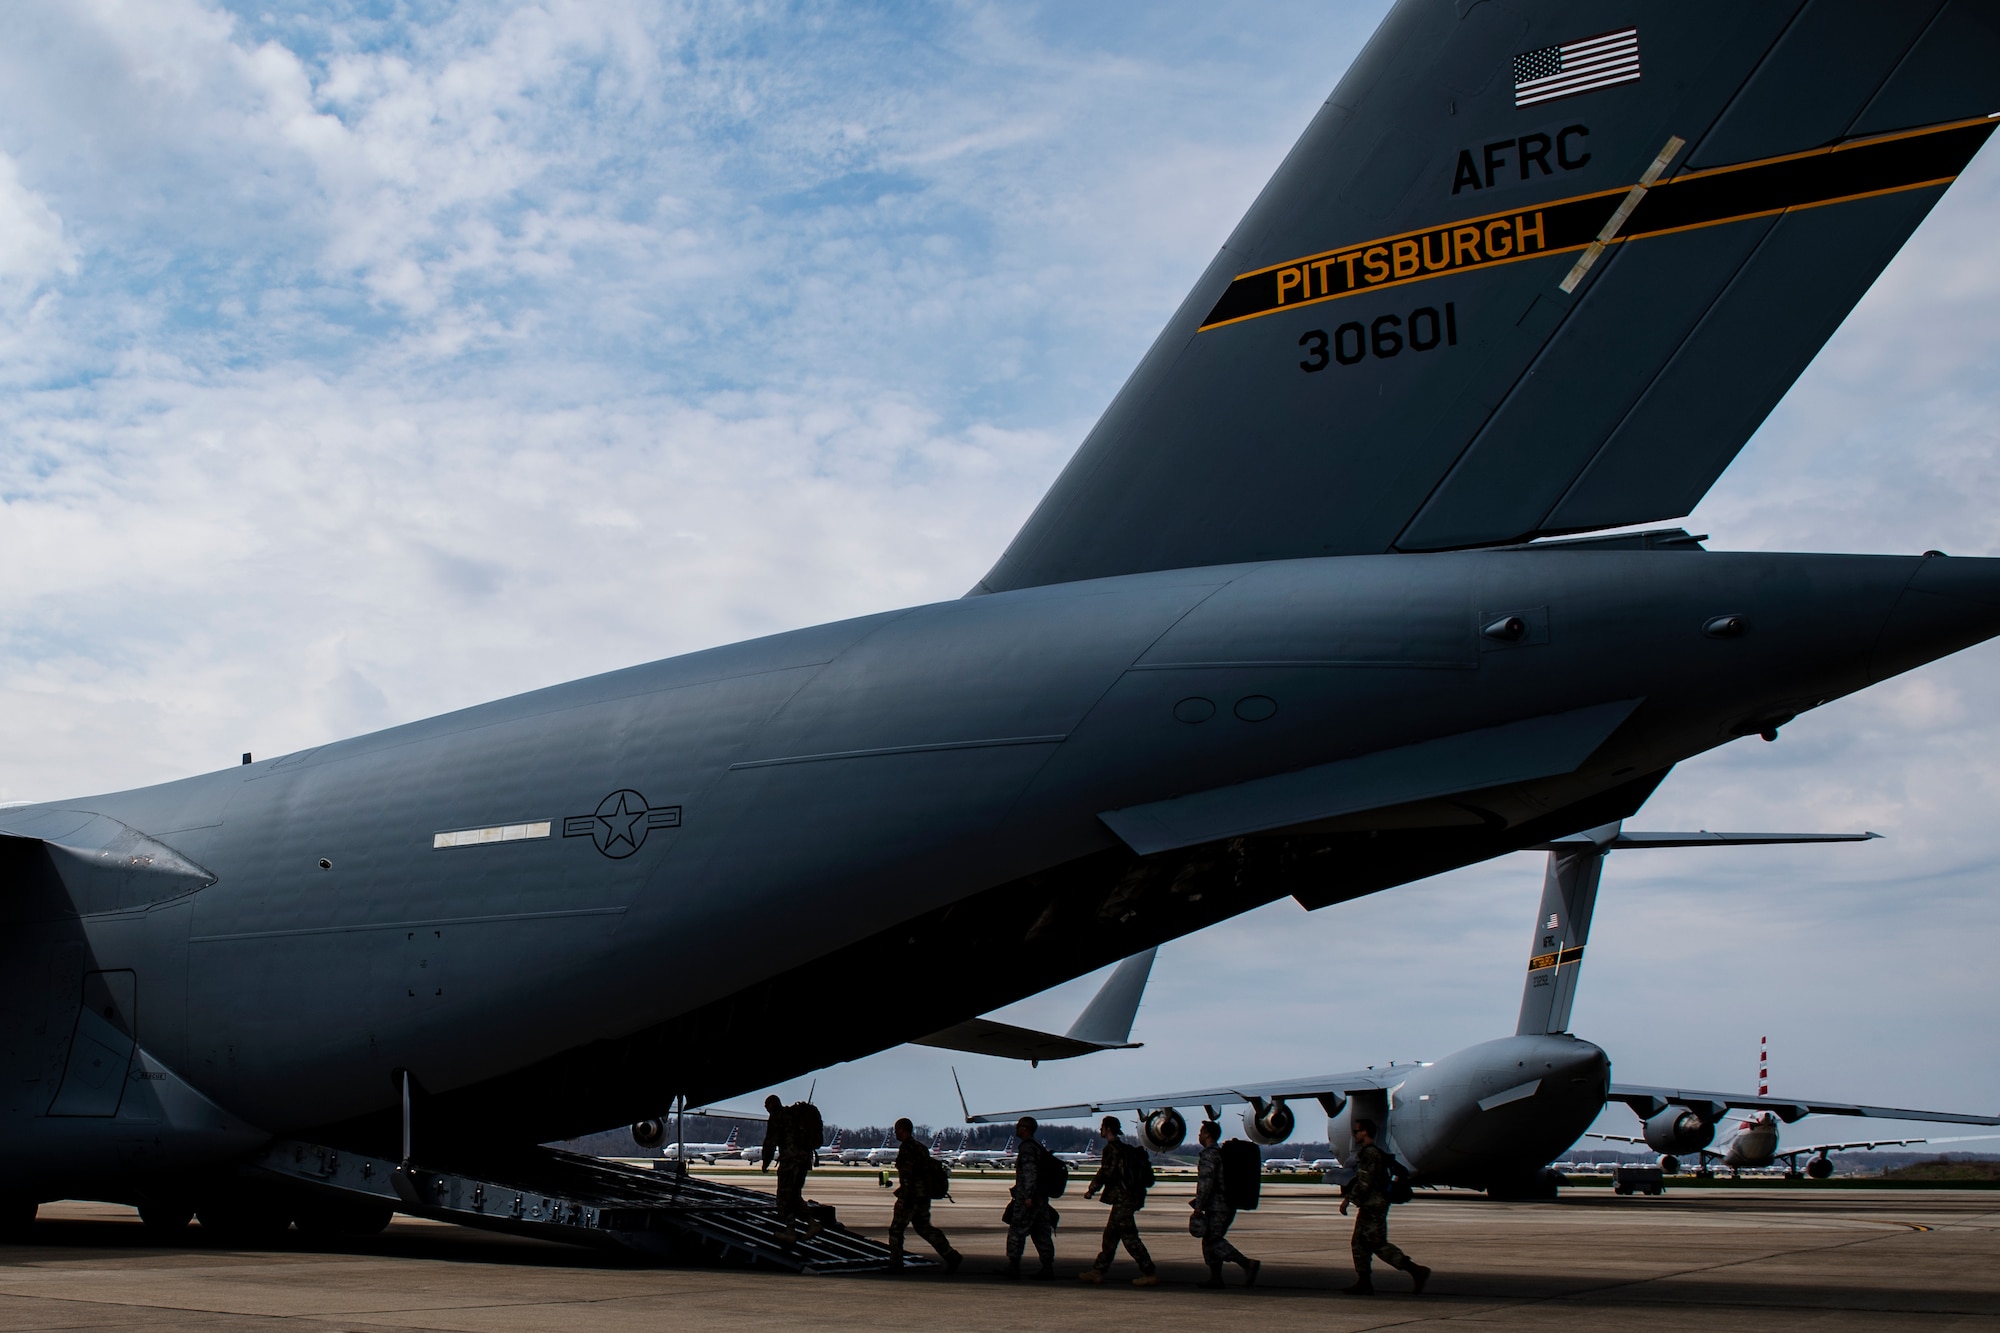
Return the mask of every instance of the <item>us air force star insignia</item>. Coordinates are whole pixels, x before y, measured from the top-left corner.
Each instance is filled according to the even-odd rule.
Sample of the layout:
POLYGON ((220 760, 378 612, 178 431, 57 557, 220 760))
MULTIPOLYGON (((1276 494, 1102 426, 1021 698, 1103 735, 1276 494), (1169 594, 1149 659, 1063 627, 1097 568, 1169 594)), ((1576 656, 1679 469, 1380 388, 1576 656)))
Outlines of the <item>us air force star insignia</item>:
POLYGON ((616 859, 628 857, 640 850, 650 829, 679 827, 681 820, 681 806, 650 808, 643 795, 632 789, 620 789, 605 797, 592 814, 566 817, 563 822, 564 837, 589 837, 601 854, 616 859))

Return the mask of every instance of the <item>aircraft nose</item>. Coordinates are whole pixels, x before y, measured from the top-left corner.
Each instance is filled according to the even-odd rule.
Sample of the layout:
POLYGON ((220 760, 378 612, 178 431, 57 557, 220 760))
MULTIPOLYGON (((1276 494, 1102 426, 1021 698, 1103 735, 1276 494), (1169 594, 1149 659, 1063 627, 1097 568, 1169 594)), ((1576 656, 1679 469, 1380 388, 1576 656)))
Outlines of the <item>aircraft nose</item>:
POLYGON ((2000 559, 1934 556, 1923 560, 1895 603, 1877 641, 1870 674, 1881 680, 2000 634, 2000 559))

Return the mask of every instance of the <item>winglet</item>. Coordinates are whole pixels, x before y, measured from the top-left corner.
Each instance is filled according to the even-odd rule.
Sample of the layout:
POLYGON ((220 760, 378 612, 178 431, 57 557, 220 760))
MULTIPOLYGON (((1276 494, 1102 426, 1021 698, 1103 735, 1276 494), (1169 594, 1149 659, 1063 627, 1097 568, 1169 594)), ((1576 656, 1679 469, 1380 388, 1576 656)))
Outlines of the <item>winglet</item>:
POLYGON ((963 1093, 962 1087, 954 1066, 951 1071, 958 1097, 961 1104, 961 1109, 967 1123, 972 1123, 973 1118, 970 1113, 969 1108, 963 1093))
POLYGON ((1123 961, 1101 987, 1066 1034, 1059 1035, 979 1017, 915 1039, 913 1044, 1027 1061, 1068 1059, 1112 1049, 1129 1049, 1142 1045, 1128 1040, 1157 949, 1149 949, 1123 961))
POLYGON ((1113 972, 1065 1034, 1070 1038, 1104 1047, 1117 1047, 1127 1044, 1157 951, 1157 946, 1126 959, 1113 972))

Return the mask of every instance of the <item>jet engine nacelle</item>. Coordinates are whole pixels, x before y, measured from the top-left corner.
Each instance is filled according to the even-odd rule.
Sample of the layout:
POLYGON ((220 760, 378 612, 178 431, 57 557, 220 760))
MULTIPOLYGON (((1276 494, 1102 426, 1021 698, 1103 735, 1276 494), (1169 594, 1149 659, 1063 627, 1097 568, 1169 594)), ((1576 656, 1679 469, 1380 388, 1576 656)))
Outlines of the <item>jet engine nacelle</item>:
POLYGON ((1715 1127, 1714 1122, 1693 1109, 1680 1106, 1670 1106, 1645 1121, 1643 1137, 1649 1146, 1661 1153, 1681 1154, 1696 1152, 1709 1146, 1714 1141, 1715 1127))
POLYGON ((1832 1161, 1827 1156, 1815 1156, 1808 1161, 1804 1168, 1805 1175, 1811 1179, 1820 1180, 1829 1178, 1834 1170, 1832 1161))
POLYGON ((1186 1120, 1174 1108, 1162 1108, 1142 1117, 1139 1127, 1139 1136, 1142 1146, 1153 1153, 1170 1153, 1185 1141, 1187 1134, 1186 1120))
POLYGON ((1682 1167, 1682 1162, 1678 1156, 1671 1154, 1663 1154, 1659 1159, 1658 1164, 1663 1174, 1669 1176, 1674 1176, 1680 1174, 1682 1167))
POLYGON ((1276 1098, 1267 1104, 1262 1099, 1252 1098, 1250 1102, 1251 1110, 1242 1116, 1241 1123, 1246 1138, 1260 1145, 1271 1145, 1283 1142, 1291 1136, 1296 1126, 1295 1115, 1282 1098, 1276 1098))
POLYGON ((667 1128, 661 1119, 646 1119, 631 1125, 631 1134, 634 1141, 641 1148, 655 1148, 663 1143, 667 1128))

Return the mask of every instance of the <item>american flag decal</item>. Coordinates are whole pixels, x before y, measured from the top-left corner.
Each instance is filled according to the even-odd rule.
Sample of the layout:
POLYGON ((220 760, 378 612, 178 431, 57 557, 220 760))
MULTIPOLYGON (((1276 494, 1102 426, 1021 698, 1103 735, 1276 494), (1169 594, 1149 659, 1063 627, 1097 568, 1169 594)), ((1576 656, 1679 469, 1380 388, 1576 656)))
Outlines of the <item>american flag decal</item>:
POLYGON ((1637 28, 1630 28, 1517 55, 1512 60, 1516 107, 1533 105, 1620 83, 1637 81, 1641 76, 1637 28))

